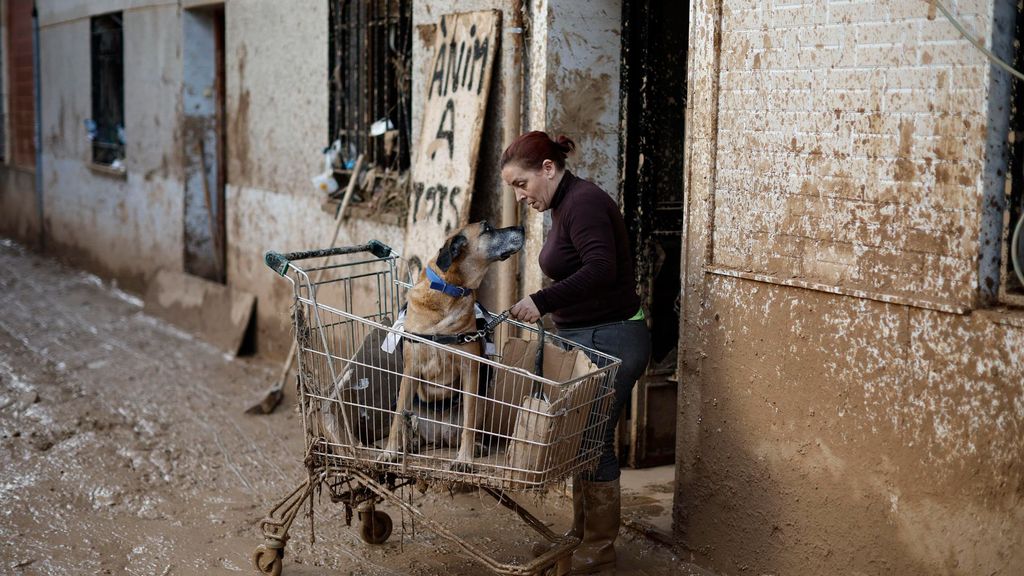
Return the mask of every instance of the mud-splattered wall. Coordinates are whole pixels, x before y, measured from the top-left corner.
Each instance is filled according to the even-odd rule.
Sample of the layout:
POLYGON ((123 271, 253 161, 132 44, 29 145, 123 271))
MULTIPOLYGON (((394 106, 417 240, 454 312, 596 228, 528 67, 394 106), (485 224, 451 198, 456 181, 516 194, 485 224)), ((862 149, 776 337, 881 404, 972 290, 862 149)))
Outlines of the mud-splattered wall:
MULTIPOLYGON (((528 4, 528 59, 526 93, 526 130, 543 130, 554 136, 565 134, 576 142, 579 152, 568 159, 567 167, 579 176, 592 180, 615 198, 619 197, 620 115, 621 0, 603 0, 583 3, 571 0, 530 0, 528 4)), ((526 216, 527 244, 523 252, 525 265, 522 272, 524 293, 531 293, 541 287, 544 278, 536 264, 545 235, 545 217, 530 211, 526 216)))
MULTIPOLYGON (((320 0, 295 3, 270 0, 257 0, 225 4, 226 49, 228 184, 226 192, 228 282, 254 292, 258 299, 258 340, 261 353, 277 356, 287 351, 289 332, 287 327, 290 284, 270 275, 261 258, 265 249, 287 251, 320 247, 331 239, 333 216, 320 209, 324 196, 310 185, 310 177, 323 169, 322 148, 328 144, 328 5, 320 0)), ((338 245, 352 245, 376 238, 401 251, 402 228, 363 219, 351 219, 340 230, 338 245)))
POLYGON ((615 198, 619 196, 619 177, 620 99, 619 88, 620 74, 622 13, 621 0, 583 3, 548 1, 546 40, 547 44, 546 91, 546 124, 544 128, 553 135, 566 134, 579 145, 579 152, 571 161, 570 169, 580 176, 593 181, 615 198))
MULTIPOLYGON (((682 544, 719 573, 986 574, 1024 570, 1024 471, 1024 310, 980 307, 978 267, 987 132, 991 67, 927 1, 774 3, 706 0, 691 3, 687 159, 687 242, 685 251, 676 527, 682 544)), ((981 39, 991 39, 993 2, 947 2, 981 39)))
POLYGON ((159 267, 181 268, 181 188, 175 135, 180 99, 181 68, 177 4, 172 3, 108 2, 99 7, 88 2, 52 2, 39 2, 40 50, 43 185, 47 247, 107 276, 115 276, 131 289, 141 290, 147 277, 159 267), (93 167, 91 146, 84 121, 92 116, 90 46, 90 15, 123 9, 124 67, 124 92, 131 99, 124 109, 126 144, 125 173, 118 175, 93 167))

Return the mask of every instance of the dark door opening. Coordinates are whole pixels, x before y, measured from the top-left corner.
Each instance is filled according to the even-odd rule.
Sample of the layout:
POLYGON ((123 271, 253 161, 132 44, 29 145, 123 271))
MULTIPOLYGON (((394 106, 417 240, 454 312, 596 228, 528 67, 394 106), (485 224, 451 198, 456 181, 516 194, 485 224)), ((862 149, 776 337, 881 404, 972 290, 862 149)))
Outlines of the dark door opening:
POLYGON ((659 2, 652 0, 625 0, 623 6, 623 53, 622 92, 625 129, 623 139, 623 208, 630 234, 642 300, 649 314, 652 337, 652 359, 646 374, 635 389, 629 421, 620 432, 620 459, 635 467, 647 467, 674 462, 677 384, 675 375, 677 357, 680 290, 680 261, 682 245, 684 133, 689 2, 659 2))
POLYGON ((225 116, 224 13, 223 5, 183 11, 183 104, 184 108, 183 151, 185 174, 184 223, 185 245, 185 272, 221 283, 226 281, 226 245, 224 195, 226 176, 224 120, 225 116))

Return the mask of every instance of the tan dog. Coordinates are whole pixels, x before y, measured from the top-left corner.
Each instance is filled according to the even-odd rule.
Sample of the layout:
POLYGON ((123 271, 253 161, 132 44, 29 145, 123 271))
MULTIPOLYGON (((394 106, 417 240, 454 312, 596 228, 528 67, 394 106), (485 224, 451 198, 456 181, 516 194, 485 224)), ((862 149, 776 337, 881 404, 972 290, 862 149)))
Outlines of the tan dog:
MULTIPOLYGON (((524 247, 523 227, 494 229, 486 222, 477 222, 458 230, 446 240, 435 258, 428 262, 418 281, 408 292, 405 331, 463 351, 476 356, 483 355, 483 339, 465 341, 464 336, 476 334, 475 293, 491 263, 508 258, 524 247)), ((453 396, 455 390, 462 390, 462 426, 457 457, 451 468, 468 471, 471 466, 475 442, 474 430, 479 428, 484 413, 477 410, 479 367, 476 362, 465 362, 457 355, 446 351, 440 347, 422 343, 406 338, 403 343, 403 375, 397 399, 396 416, 392 420, 385 452, 376 459, 381 462, 397 462, 400 457, 402 427, 405 416, 412 407, 413 393, 422 401, 432 401, 453 396)))

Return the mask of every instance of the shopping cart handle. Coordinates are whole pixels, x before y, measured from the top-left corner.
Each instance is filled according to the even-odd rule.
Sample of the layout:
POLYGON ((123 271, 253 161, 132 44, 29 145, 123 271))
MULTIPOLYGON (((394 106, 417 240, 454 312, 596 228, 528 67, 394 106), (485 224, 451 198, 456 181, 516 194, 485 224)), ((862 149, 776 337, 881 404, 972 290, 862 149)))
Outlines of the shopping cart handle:
POLYGON ((286 273, 291 262, 305 259, 318 258, 362 252, 369 252, 379 259, 391 256, 394 252, 390 247, 377 240, 371 240, 367 243, 362 245, 286 253, 282 254, 274 251, 266 251, 265 256, 265 264, 283 277, 286 273))
POLYGON ((267 266, 282 276, 286 275, 289 262, 285 256, 273 251, 267 251, 264 258, 267 266))

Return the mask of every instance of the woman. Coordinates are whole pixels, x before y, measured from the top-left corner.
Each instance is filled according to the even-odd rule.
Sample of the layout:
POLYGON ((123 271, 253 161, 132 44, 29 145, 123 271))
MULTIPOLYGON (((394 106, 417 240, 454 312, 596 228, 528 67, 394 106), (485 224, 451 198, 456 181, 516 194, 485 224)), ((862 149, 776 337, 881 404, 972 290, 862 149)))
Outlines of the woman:
POLYGON ((612 416, 605 431, 602 456, 595 473, 573 480, 574 523, 571 532, 583 540, 573 557, 573 573, 584 574, 615 566, 614 544, 620 524, 620 468, 613 448, 617 420, 638 377, 643 373, 650 356, 650 338, 635 288, 636 284, 625 223, 615 201, 595 184, 579 178, 565 168, 566 155, 575 150, 575 143, 562 135, 555 142, 544 132, 535 131, 519 136, 505 151, 501 159, 502 180, 513 188, 517 199, 539 212, 551 211, 551 227, 539 257, 540 268, 554 283, 518 302, 511 309, 512 317, 531 324, 550 312, 560 336, 621 359, 616 381, 612 416))

